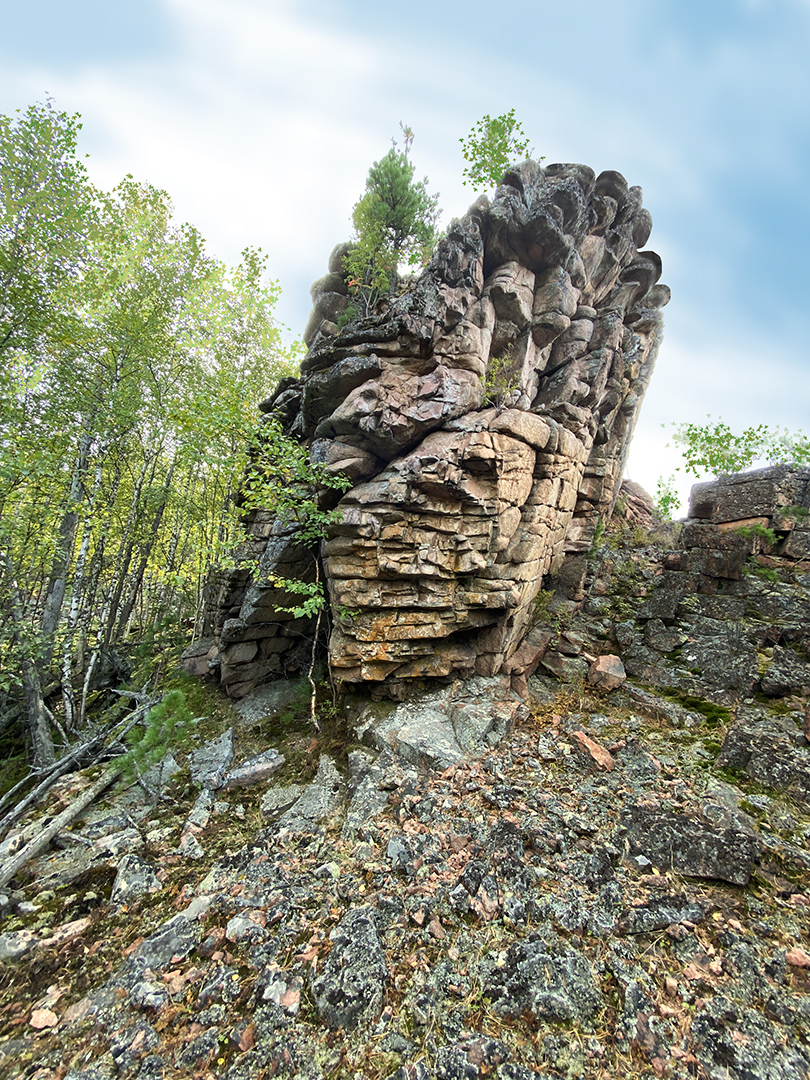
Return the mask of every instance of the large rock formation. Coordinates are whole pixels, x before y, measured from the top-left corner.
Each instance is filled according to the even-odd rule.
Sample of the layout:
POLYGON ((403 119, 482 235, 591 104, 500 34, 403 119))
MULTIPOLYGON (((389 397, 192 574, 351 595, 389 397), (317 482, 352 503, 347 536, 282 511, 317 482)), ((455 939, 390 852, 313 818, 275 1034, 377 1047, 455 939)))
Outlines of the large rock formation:
MULTIPOLYGON (((299 380, 286 380, 262 410, 281 418, 287 432, 307 442, 313 459, 351 478, 353 486, 339 501, 340 520, 320 553, 333 616, 328 656, 335 679, 342 683, 373 683, 378 694, 403 699, 424 680, 503 675, 530 627, 533 602, 546 576, 558 569, 565 554, 587 548, 598 520, 611 514, 634 427, 661 339, 668 288, 659 284, 660 258, 644 248, 652 226, 640 192, 615 171, 598 175, 583 165, 540 166, 531 160, 505 175, 492 204, 484 196, 451 225, 426 270, 380 314, 342 327, 335 322, 350 303, 341 265, 345 246, 334 251, 327 276, 313 286, 315 307, 305 333, 309 349, 299 380)), ((259 572, 235 571, 220 578, 212 595, 214 629, 219 639, 222 682, 234 698, 246 694, 260 679, 300 667, 310 625, 279 609, 290 602, 268 577, 304 577, 312 573, 312 559, 289 526, 256 512, 249 518, 259 572)))

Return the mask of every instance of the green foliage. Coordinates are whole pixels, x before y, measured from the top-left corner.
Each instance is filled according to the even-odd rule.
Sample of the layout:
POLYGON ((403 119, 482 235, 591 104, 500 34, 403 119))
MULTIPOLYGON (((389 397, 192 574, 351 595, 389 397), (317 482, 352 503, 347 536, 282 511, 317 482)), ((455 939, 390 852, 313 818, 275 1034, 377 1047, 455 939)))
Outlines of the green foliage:
POLYGON ((277 609, 292 614, 296 618, 314 618, 325 608, 326 598, 322 585, 318 582, 306 582, 299 580, 278 577, 274 575, 271 579, 274 584, 290 593, 302 596, 303 600, 300 604, 289 607, 282 607, 277 609))
POLYGON ((530 622, 531 627, 545 626, 557 634, 566 628, 568 619, 565 612, 557 609, 554 604, 555 594, 554 589, 540 589, 537 594, 533 603, 532 612, 530 622))
POLYGON ((426 263, 436 242, 436 227, 438 216, 438 195, 429 195, 427 188, 427 178, 414 182, 414 166, 409 157, 414 135, 408 127, 401 125, 404 137, 404 150, 398 150, 395 140, 387 155, 371 165, 367 178, 365 195, 355 204, 352 215, 356 241, 345 259, 347 277, 354 294, 355 308, 368 315, 381 298, 391 293, 396 286, 398 266, 403 263, 413 266, 426 263))
POLYGON ((785 463, 810 464, 810 439, 802 432, 791 433, 778 427, 773 428, 763 424, 746 428, 737 436, 724 421, 713 421, 709 414, 707 425, 676 424, 672 442, 681 447, 684 463, 684 471, 696 477, 707 474, 715 475, 739 473, 759 461, 774 464, 785 463))
POLYGON ((520 367, 515 360, 512 345, 506 348, 502 356, 490 357, 485 380, 485 402, 500 409, 507 405, 511 396, 521 388, 521 379, 522 373, 520 367))
POLYGON ((674 512, 680 509, 680 497, 675 487, 675 476, 671 474, 670 478, 659 477, 657 484, 655 504, 660 517, 667 522, 672 520, 674 512))
POLYGON ((734 529, 735 534, 744 539, 751 539, 755 537, 763 540, 769 545, 776 545, 778 538, 775 532, 758 522, 754 524, 743 526, 734 529))
POLYGON ((339 313, 335 321, 339 331, 352 323, 358 317, 359 313, 356 303, 350 302, 344 311, 339 313))
POLYGON ((244 536, 239 510, 230 495, 240 484, 258 424, 257 402, 268 395, 281 377, 296 372, 301 346, 284 346, 273 316, 280 287, 266 280, 266 257, 247 248, 238 267, 230 269, 207 254, 198 230, 174 223, 168 194, 128 177, 110 193, 93 188, 77 155, 78 118, 59 113, 49 104, 34 106, 16 120, 0 117, 0 592, 0 684, 19 696, 22 681, 62 684, 65 730, 82 724, 91 673, 104 648, 135 638, 185 634, 200 627, 208 567, 244 536))
POLYGON ((162 701, 151 709, 147 715, 142 729, 132 734, 128 740, 129 750, 118 761, 125 776, 132 778, 138 777, 163 758, 171 747, 183 745, 188 739, 196 722, 188 707, 183 692, 177 688, 166 693, 162 701))
POLYGON ((660 694, 691 711, 700 713, 705 719, 708 727, 715 728, 730 723, 732 716, 729 709, 706 700, 686 693, 675 687, 658 689, 660 694))
POLYGON ((776 568, 757 565, 752 568, 752 573, 762 579, 774 583, 778 582, 780 579, 776 568))
POLYGON ((85 245, 94 225, 97 198, 87 182, 85 164, 77 157, 76 146, 80 125, 78 113, 72 116, 56 110, 49 99, 43 104, 37 103, 15 118, 0 115, 0 359, 0 388, 7 390, 6 375, 13 375, 25 354, 37 353, 44 339, 52 339, 69 331, 69 314, 61 303, 62 294, 86 263, 85 245))
POLYGON ((779 513, 780 519, 785 520, 793 524, 806 524, 810 516, 810 508, 798 505, 780 508, 779 513))
POLYGON ((275 416, 266 417, 259 436, 255 441, 248 470, 240 488, 242 511, 255 509, 270 512, 285 522, 295 524, 297 537, 303 544, 310 544, 325 537, 328 528, 339 516, 336 512, 322 507, 320 494, 325 490, 346 491, 351 485, 350 479, 343 475, 333 473, 321 463, 311 461, 307 448, 295 439, 283 434, 280 423, 275 416))
POLYGON ((528 157, 529 141, 515 117, 515 108, 493 119, 487 114, 475 124, 466 138, 461 138, 462 153, 467 165, 463 170, 463 184, 469 184, 477 191, 497 186, 507 168, 528 157))

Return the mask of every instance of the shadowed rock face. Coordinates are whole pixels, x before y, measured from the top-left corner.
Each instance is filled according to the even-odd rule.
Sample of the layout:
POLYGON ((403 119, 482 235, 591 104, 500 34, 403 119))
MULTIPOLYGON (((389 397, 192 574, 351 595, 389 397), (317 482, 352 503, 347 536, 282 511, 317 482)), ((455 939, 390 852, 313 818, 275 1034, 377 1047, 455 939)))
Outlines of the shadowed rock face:
MULTIPOLYGON (((332 320, 349 304, 341 272, 341 248, 333 253, 328 275, 313 286, 314 309, 305 336, 309 349, 299 380, 286 380, 262 409, 282 417, 288 432, 310 443, 312 458, 352 478, 353 486, 339 501, 342 518, 321 552, 333 618, 329 650, 333 676, 345 683, 373 682, 382 694, 405 698, 416 680, 500 675, 528 630, 532 604, 545 576, 558 569, 566 552, 587 549, 597 521, 610 515, 641 403, 662 336, 662 308, 670 298, 667 286, 657 285, 661 259, 643 248, 652 227, 649 213, 641 207, 641 190, 613 171, 596 176, 586 166, 525 163, 505 176, 492 204, 481 197, 464 218, 454 222, 412 290, 394 300, 385 313, 339 329, 332 320)), ((312 562, 285 526, 259 513, 250 522, 261 572, 253 582, 244 571, 220 579, 214 602, 222 659, 222 680, 234 697, 244 695, 262 678, 295 668, 307 625, 278 610, 279 591, 259 585, 264 575, 307 576, 312 562)))

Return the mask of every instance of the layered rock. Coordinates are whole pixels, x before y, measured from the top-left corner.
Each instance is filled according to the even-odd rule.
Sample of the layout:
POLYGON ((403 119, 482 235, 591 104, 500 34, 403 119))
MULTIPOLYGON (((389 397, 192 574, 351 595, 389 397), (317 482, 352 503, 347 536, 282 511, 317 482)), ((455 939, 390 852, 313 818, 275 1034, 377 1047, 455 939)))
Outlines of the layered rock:
MULTIPOLYGON (((503 674, 530 627, 533 602, 545 576, 558 569, 565 554, 587 548, 598 520, 611 514, 633 430, 660 343, 668 287, 657 284, 661 259, 643 248, 651 228, 650 214, 641 207, 641 191, 615 172, 595 173, 581 164, 542 167, 530 161, 505 175, 492 203, 481 197, 464 218, 453 222, 421 277, 380 315, 339 328, 335 320, 348 306, 339 247, 333 254, 328 275, 313 287, 315 307, 305 332, 309 348, 299 380, 286 380, 262 409, 281 419, 289 433, 307 442, 313 459, 351 478, 353 486, 339 501, 340 520, 320 553, 332 611, 329 659, 335 679, 343 683, 374 683, 381 694, 402 698, 422 680, 503 674)), ((244 571, 221 578, 213 603, 220 642, 222 682, 239 697, 263 677, 296 668, 308 626, 284 612, 279 590, 262 581, 311 574, 312 560, 288 527, 260 514, 250 522, 260 571, 253 579, 244 571)))

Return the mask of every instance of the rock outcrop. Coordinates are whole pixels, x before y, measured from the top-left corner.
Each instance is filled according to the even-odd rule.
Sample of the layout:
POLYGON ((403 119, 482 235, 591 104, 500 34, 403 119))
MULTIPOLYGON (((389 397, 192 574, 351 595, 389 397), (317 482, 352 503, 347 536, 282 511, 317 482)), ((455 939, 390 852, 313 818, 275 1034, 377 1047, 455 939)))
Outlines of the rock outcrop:
MULTIPOLYGON (((622 175, 575 165, 540 166, 529 161, 505 175, 492 203, 484 196, 452 225, 421 276, 381 314, 337 328, 350 303, 341 267, 345 246, 334 251, 327 276, 312 286, 316 305, 305 333, 309 348, 299 380, 285 380, 262 408, 308 445, 312 459, 353 481, 339 502, 340 520, 320 553, 333 617, 328 659, 336 682, 373 684, 377 695, 405 699, 427 680, 505 676, 530 627, 533 602, 546 576, 558 569, 565 554, 588 548, 598 520, 610 517, 642 398, 655 363, 669 289, 659 284, 660 257, 644 249, 652 226, 638 187, 629 187, 622 175)), ((218 641, 221 681, 233 698, 246 695, 259 681, 300 668, 312 629, 308 622, 280 609, 291 604, 270 579, 311 576, 312 559, 289 526, 256 512, 249 518, 257 575, 240 570, 221 576, 211 593, 212 628, 218 641)))
MULTIPOLYGON (((211 725, 195 749, 155 774, 175 773, 169 799, 154 799, 146 785, 123 786, 15 876, 0 899, 0 1079, 67 1073, 65 1080, 211 1075, 240 1080, 271 1076, 529 1080, 533 1077, 644 1075, 752 1080, 806 1080, 810 1067, 810 713, 810 560, 792 557, 808 536, 808 470, 781 469, 726 478, 694 495, 705 516, 648 535, 637 524, 642 494, 620 492, 614 521, 584 557, 573 553, 543 591, 540 620, 519 650, 531 699, 531 715, 508 730, 508 704, 493 710, 484 676, 433 687, 413 701, 370 701, 361 693, 347 694, 345 716, 313 738, 306 703, 290 714, 296 685, 280 680, 229 706, 233 730, 211 725), (347 732, 351 750, 332 759, 325 751, 347 732)), ((67 777, 3 840, 0 857, 12 853, 87 780, 67 777)))

